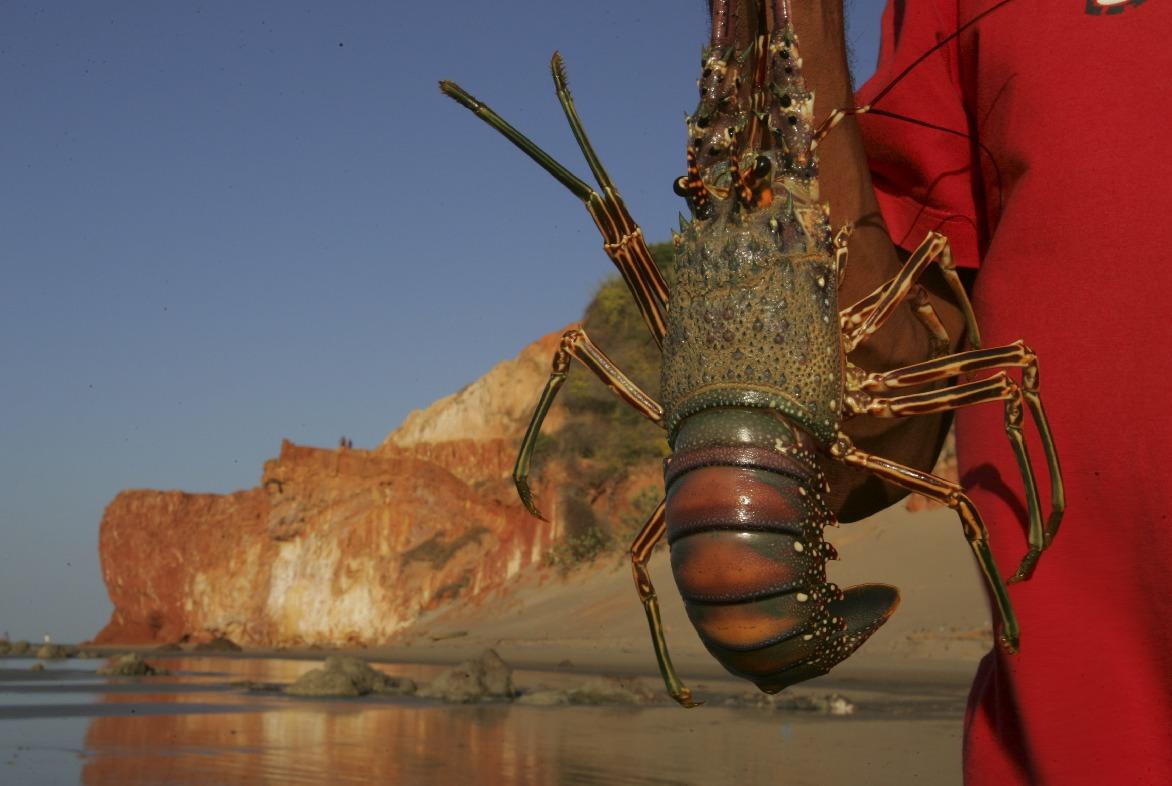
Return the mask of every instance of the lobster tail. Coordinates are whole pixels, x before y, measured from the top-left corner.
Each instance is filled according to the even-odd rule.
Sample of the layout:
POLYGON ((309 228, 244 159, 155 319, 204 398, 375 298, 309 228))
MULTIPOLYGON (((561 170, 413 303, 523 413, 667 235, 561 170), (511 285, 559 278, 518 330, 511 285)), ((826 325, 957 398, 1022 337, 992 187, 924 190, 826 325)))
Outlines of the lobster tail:
MULTIPOLYGON (((822 529, 835 521, 822 497, 825 483, 801 432, 776 419, 769 428, 788 431, 792 441, 779 447, 776 435, 770 449, 751 444, 725 445, 700 444, 677 451, 665 464, 667 536, 671 549, 672 571, 690 619, 708 650, 725 668, 769 693, 825 673, 856 650, 890 615, 898 604, 898 590, 887 585, 862 585, 843 592, 826 578, 826 561, 837 558, 833 546, 823 539, 822 529)), ((726 417, 763 419, 770 416, 725 409, 726 417)), ((723 413, 709 411, 708 420, 723 413)))

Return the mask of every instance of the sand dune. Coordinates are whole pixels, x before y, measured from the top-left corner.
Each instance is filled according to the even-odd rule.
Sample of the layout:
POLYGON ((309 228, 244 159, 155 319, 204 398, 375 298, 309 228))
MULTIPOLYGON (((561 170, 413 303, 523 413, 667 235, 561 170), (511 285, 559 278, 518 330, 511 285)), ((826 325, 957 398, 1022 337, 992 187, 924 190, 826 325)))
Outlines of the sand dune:
MULTIPOLYGON (((869 680, 936 673, 954 680, 966 680, 991 644, 990 615, 977 571, 955 515, 944 508, 911 514, 898 506, 864 522, 842 526, 827 533, 840 552, 841 560, 830 565, 830 579, 844 587, 863 582, 891 583, 901 588, 902 602, 892 619, 857 653, 827 678, 869 680)), ((537 668, 568 660, 585 670, 654 673, 655 663, 644 618, 626 560, 614 554, 564 577, 548 572, 531 575, 478 605, 433 613, 423 618, 396 646, 378 649, 389 658, 427 661, 457 659, 473 654, 485 646, 493 646, 511 663, 537 668)), ((663 608, 665 630, 674 660, 682 673, 708 678, 725 674, 704 650, 686 617, 670 573, 665 549, 653 559, 652 573, 663 608)))

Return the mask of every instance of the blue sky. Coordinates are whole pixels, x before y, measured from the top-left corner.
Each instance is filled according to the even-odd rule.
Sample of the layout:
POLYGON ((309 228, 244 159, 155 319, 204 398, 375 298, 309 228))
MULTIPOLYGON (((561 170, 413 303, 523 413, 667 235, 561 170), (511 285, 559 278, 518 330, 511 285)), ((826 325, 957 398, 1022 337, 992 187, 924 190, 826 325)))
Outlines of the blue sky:
MULTIPOLYGON (((20 3, 12 0, 0 15, 0 105, 6 108, 0 158, 0 626, 16 637, 79 640, 96 634, 110 613, 96 554, 103 507, 123 488, 226 492, 257 485, 263 461, 277 454, 281 439, 332 448, 343 434, 361 448, 374 447, 413 410, 460 388, 540 336, 577 319, 595 286, 613 270, 581 205, 555 181, 436 89, 440 77, 459 81, 583 177, 588 175, 553 94, 547 64, 554 48, 563 52, 579 111, 603 160, 651 241, 665 240, 681 206, 669 183, 683 171, 683 115, 694 107, 698 54, 707 31, 703 0, 395 3, 353 2, 20 3)), ((857 77, 865 78, 875 60, 880 0, 848 1, 857 77)))

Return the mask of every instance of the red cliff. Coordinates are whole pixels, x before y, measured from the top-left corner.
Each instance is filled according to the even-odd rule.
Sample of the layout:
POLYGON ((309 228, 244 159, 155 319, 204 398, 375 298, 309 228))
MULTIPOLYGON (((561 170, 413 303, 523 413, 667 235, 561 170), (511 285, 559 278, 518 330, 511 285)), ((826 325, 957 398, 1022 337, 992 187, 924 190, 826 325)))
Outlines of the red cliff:
POLYGON ((279 457, 266 462, 260 487, 228 495, 139 490, 122 492, 109 504, 101 524, 99 548, 103 574, 115 610, 97 642, 146 643, 225 636, 245 645, 371 644, 386 641, 428 609, 454 599, 473 600, 507 584, 526 568, 539 563, 558 535, 557 526, 530 517, 516 501, 509 477, 518 440, 545 377, 560 331, 526 348, 516 359, 502 363, 476 383, 412 416, 376 450, 322 449, 284 443, 279 457))

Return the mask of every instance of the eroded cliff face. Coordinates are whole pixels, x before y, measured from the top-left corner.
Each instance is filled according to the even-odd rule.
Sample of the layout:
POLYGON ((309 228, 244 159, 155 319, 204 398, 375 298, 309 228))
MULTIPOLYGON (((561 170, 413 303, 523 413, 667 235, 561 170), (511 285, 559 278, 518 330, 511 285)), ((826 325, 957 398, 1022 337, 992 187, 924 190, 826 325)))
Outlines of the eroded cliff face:
POLYGON ((245 645, 371 644, 387 641, 426 610, 456 599, 472 601, 506 585, 525 569, 539 563, 559 536, 558 526, 530 517, 516 501, 510 478, 516 446, 547 373, 560 330, 534 344, 460 392, 413 414, 375 450, 323 449, 284 443, 278 458, 266 462, 260 487, 228 495, 139 490, 122 492, 109 504, 101 524, 99 547, 103 573, 115 611, 96 641, 130 643, 204 640, 221 634, 245 645))
MULTIPOLYGON (((488 441, 499 439, 514 440, 519 438, 528 422, 541 389, 549 375, 551 360, 564 331, 560 330, 546 336, 523 349, 516 358, 499 363, 484 376, 457 392, 438 400, 425 409, 412 411, 400 426, 387 437, 382 447, 411 447, 423 444, 448 444, 465 440, 488 441)), ((553 431, 561 421, 561 411, 555 408, 547 419, 547 426, 553 431)), ((509 456, 509 470, 515 456, 509 456)))
POLYGON ((225 495, 189 494, 177 491, 123 491, 105 510, 99 537, 99 551, 104 579, 114 610, 110 622, 96 640, 100 642, 122 642, 173 641, 194 630, 190 624, 193 619, 217 619, 225 626, 239 627, 259 614, 255 589, 267 573, 273 551, 266 535, 267 501, 262 488, 225 495))

